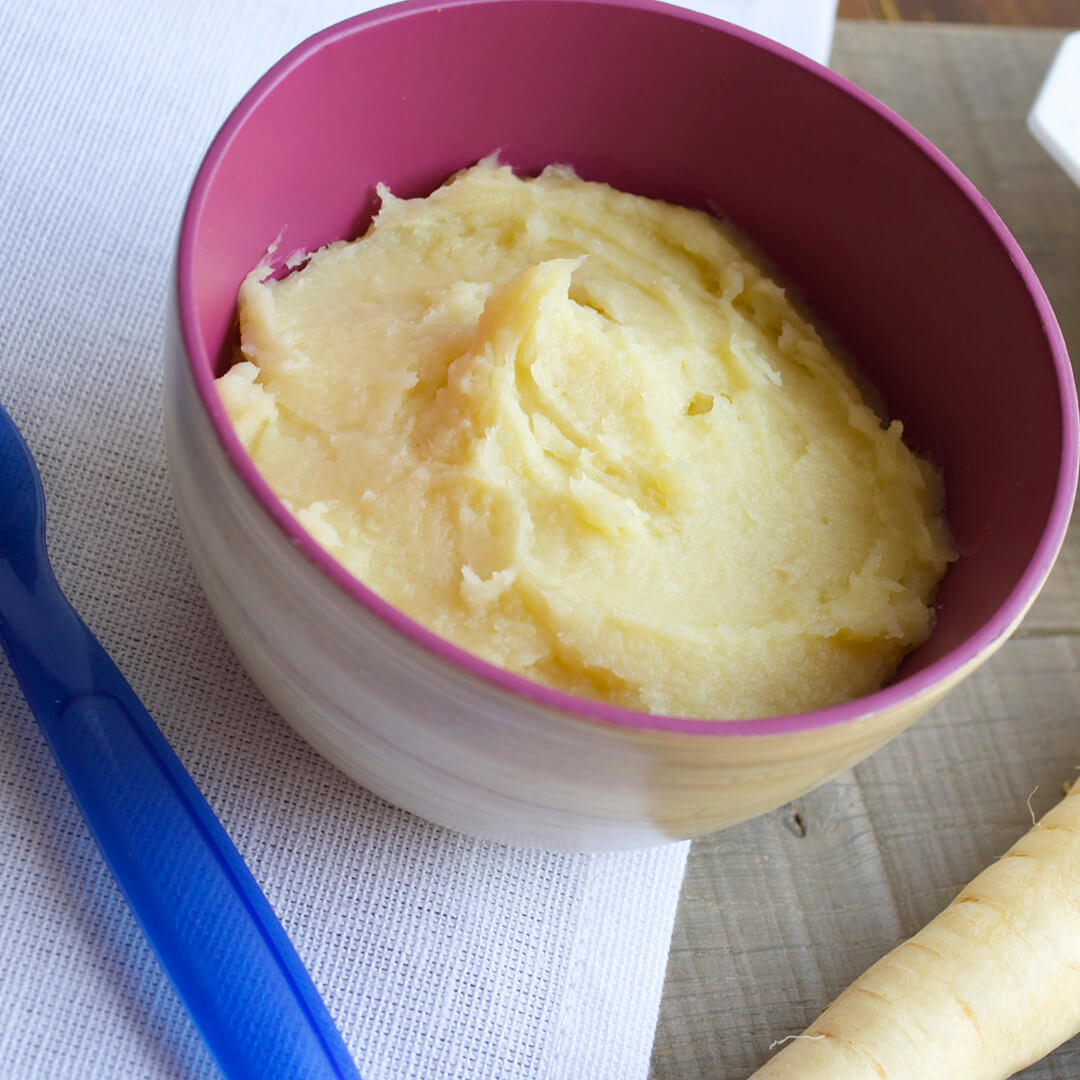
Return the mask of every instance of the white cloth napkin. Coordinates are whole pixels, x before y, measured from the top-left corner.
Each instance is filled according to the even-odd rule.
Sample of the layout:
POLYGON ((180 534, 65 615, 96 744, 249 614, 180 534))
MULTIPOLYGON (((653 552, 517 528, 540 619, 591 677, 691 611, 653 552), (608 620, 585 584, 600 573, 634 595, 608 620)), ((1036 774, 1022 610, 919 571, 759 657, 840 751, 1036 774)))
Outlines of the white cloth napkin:
MULTIPOLYGON (((134 686, 240 848, 313 975, 366 1080, 472 1078, 487 1080, 633 1080, 646 1074, 687 844, 605 857, 551 854, 478 842, 420 821, 355 786, 306 747, 268 707, 235 662, 210 615, 189 567, 171 504, 162 439, 160 354, 174 240, 187 186, 216 127, 254 79, 301 38, 358 10, 355 1, 191 0, 184 4, 0 0, 0 398, 20 425, 39 461, 48 497, 50 550, 60 582, 134 686)), ((217 1074, 86 832, 4 660, 0 664, 0 1076, 16 1078, 208 1078, 217 1074)), ((763 4, 726 0, 751 12, 763 4)))
POLYGON ((830 54, 838 4, 838 0, 687 0, 681 5, 753 30, 800 52, 822 64, 827 63, 830 54))

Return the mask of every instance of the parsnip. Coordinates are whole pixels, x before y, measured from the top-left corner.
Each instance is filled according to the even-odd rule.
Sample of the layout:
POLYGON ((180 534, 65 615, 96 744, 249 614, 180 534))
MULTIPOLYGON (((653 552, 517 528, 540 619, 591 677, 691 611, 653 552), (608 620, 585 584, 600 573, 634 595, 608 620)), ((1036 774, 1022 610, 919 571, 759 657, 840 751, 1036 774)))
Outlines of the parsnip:
POLYGON ((1080 785, 1077 781, 1066 797, 997 861, 979 875, 926 927, 881 959, 845 990, 802 1035, 793 1039, 749 1080, 1003 1080, 1040 1058, 1080 1031, 1080 785))

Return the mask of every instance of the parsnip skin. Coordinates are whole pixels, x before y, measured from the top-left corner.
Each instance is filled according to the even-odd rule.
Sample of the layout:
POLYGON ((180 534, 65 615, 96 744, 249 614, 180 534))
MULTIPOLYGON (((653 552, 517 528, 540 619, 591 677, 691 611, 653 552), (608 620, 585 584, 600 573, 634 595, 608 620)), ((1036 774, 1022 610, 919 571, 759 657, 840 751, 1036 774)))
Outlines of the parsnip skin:
POLYGON ((1066 797, 996 862, 980 874, 926 927, 881 959, 845 990, 801 1036, 792 1040, 749 1080, 1004 1080, 1044 1056, 1080 1031, 1080 785, 1077 781, 1066 797))

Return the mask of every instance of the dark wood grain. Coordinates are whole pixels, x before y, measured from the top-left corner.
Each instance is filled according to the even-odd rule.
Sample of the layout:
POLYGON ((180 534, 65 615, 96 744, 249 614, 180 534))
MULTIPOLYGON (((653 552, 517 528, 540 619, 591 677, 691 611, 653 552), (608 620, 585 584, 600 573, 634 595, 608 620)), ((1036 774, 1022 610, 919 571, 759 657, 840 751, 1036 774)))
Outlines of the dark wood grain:
MULTIPOLYGON (((693 844, 674 933, 650 1080, 743 1080, 768 1057, 771 1042, 797 1032, 869 964, 932 918, 966 882, 1008 848, 1031 825, 1030 812, 1045 813, 1080 764, 1080 527, 1074 526, 1046 589, 1014 639, 917 725, 854 770, 787 807, 693 844)), ((1080 359, 1080 193, 1025 131, 1025 117, 1062 35, 1055 31, 841 23, 837 27, 832 66, 888 103, 943 149, 988 197, 1026 251, 1055 306, 1073 356, 1080 359)), ((1080 1039, 1022 1073, 1023 1080, 1075 1080, 1080 1076, 1080 1039)))
POLYGON ((847 19, 873 19, 891 21, 925 21, 951 23, 967 23, 1040 27, 1080 27, 1080 3, 1076 0, 839 0, 837 17, 847 19))

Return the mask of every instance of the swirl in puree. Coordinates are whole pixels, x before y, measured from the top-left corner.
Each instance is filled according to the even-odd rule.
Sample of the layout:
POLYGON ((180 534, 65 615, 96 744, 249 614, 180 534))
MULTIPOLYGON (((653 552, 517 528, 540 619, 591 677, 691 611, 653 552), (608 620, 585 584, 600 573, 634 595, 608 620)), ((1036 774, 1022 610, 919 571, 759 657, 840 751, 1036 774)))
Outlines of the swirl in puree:
POLYGON ((381 210, 362 239, 331 244, 282 280, 269 280, 265 262, 248 275, 240 291, 241 354, 218 387, 240 438, 272 488, 322 546, 371 589, 431 630, 491 663, 562 690, 647 712, 722 719, 774 715, 828 706, 879 688, 931 630, 933 594, 952 556, 937 473, 904 445, 900 422, 882 423, 838 359, 732 233, 704 213, 616 191, 555 166, 528 180, 487 158, 422 199, 399 199, 380 187, 381 210))

